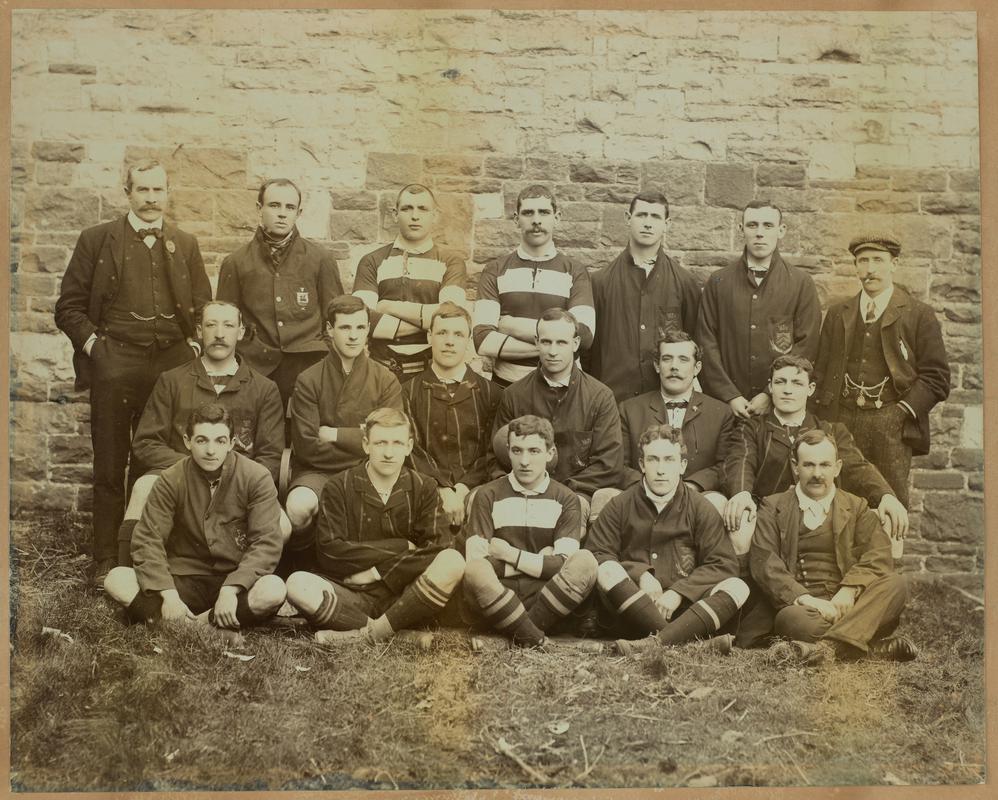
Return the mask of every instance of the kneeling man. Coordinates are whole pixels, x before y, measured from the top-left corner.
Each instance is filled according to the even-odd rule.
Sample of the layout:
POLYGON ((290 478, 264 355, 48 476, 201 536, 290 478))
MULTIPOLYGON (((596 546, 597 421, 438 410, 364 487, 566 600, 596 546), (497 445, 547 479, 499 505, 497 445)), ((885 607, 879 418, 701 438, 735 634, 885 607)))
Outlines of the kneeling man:
POLYGON ((272 476, 266 468, 233 450, 233 430, 229 411, 217 403, 208 403, 191 412, 183 442, 191 454, 164 470, 152 488, 131 540, 132 567, 118 566, 110 571, 103 585, 109 596, 126 608, 131 622, 194 619, 230 629, 251 625, 277 613, 285 599, 285 584, 272 573, 281 555, 280 507, 272 476))
POLYGON ((638 440, 642 480, 609 501, 592 527, 586 545, 599 563, 597 583, 605 609, 610 611, 617 629, 627 638, 640 638, 656 632, 660 643, 673 645, 715 635, 748 599, 749 588, 738 576, 738 562, 720 516, 712 504, 681 481, 688 462, 682 431, 665 424, 649 427, 638 440))
POLYGON ((555 456, 553 427, 548 420, 528 414, 510 421, 508 428, 508 449, 512 467, 509 474, 480 487, 474 498, 467 527, 465 594, 488 626, 508 634, 516 645, 539 646, 549 631, 588 596, 596 581, 596 561, 590 552, 580 549, 580 501, 573 491, 550 478, 546 469, 555 456))
POLYGON ((288 599, 317 630, 316 641, 328 644, 385 639, 437 616, 459 583, 464 571, 464 558, 449 546, 449 526, 439 500, 436 482, 404 466, 413 446, 411 422, 403 412, 388 407, 373 410, 365 419, 362 443, 367 460, 332 477, 322 491, 315 542, 315 559, 319 575, 299 570, 288 578, 288 599))
MULTIPOLYGON (((835 487, 835 479, 843 467, 834 439, 818 428, 804 433, 795 444, 793 464, 797 485, 765 500, 759 514, 750 552, 751 575, 773 609, 772 631, 796 643, 797 653, 813 663, 868 654, 893 660, 911 660, 918 654, 913 644, 903 637, 882 638, 896 627, 907 597, 906 581, 892 570, 891 544, 876 513, 870 509, 866 501, 835 487)), ((760 611, 766 604, 758 603, 755 610, 760 611)))

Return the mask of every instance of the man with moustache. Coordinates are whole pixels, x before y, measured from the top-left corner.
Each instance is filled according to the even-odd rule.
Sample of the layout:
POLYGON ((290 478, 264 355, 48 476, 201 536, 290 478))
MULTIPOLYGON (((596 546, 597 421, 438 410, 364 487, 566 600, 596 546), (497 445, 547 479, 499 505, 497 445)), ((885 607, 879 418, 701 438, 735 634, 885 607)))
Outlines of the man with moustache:
POLYGON ((427 334, 432 316, 439 304, 448 301, 461 306, 465 304, 466 267, 460 254, 442 250, 433 242, 433 229, 439 216, 435 196, 429 188, 420 184, 408 184, 399 193, 392 213, 399 229, 395 241, 364 256, 359 262, 352 293, 364 300, 371 311, 370 349, 372 358, 389 368, 400 382, 408 381, 427 367, 431 358, 427 334))
POLYGON ((239 306, 249 333, 239 344, 239 354, 249 366, 276 383, 286 409, 298 375, 305 369, 322 359, 329 350, 323 336, 323 311, 332 299, 344 293, 337 263, 326 249, 300 235, 296 223, 302 212, 301 190, 288 178, 267 179, 260 187, 257 201, 260 223, 252 240, 225 258, 220 268, 217 297, 239 306))
POLYGON ((797 355, 813 361, 817 350, 821 312, 816 288, 809 274, 784 262, 776 247, 787 231, 781 210, 768 202, 752 201, 743 210, 741 228, 745 241, 745 250, 737 261, 713 273, 704 286, 695 338, 704 350, 704 365, 701 380, 705 393, 728 404, 737 418, 744 419, 765 415, 772 404, 766 392, 770 363, 779 355, 797 355))
POLYGON ((126 608, 129 622, 194 621, 232 630, 255 624, 277 613, 285 599, 285 584, 272 573, 282 552, 277 491, 267 469, 234 451, 230 413, 218 403, 208 403, 192 411, 185 424, 184 444, 190 454, 165 469, 152 490, 131 542, 131 561, 135 566, 117 566, 108 573, 103 587, 110 597, 126 608))
MULTIPOLYGON (((231 418, 233 450, 265 466, 277 485, 284 442, 284 411, 276 384, 258 373, 237 357, 235 348, 245 331, 239 309, 231 303, 215 300, 205 304, 196 330, 204 354, 186 364, 163 373, 156 382, 139 422, 132 446, 136 459, 150 470, 137 480, 132 490, 118 534, 118 564, 128 565, 132 531, 140 517, 150 492, 161 472, 186 456, 186 422, 193 411, 211 401, 227 409, 231 418)), ((290 523, 282 510, 281 527, 285 538, 291 533, 290 523)))
POLYGON ((750 571, 766 602, 756 604, 755 614, 757 642, 770 631, 790 641, 779 646, 779 651, 814 665, 866 656, 906 662, 917 657, 917 648, 905 637, 884 638, 896 628, 908 594, 904 578, 893 572, 889 540, 876 516, 862 499, 837 488, 835 480, 844 465, 838 457, 834 438, 816 428, 803 434, 794 445, 793 463, 796 485, 765 500, 760 512, 750 553, 750 571), (768 608, 770 625, 759 625, 758 612, 768 608))
MULTIPOLYGON (((124 514, 130 441, 148 396, 160 374, 189 360, 200 352, 195 329, 196 314, 212 294, 196 238, 163 221, 168 195, 167 173, 161 164, 149 159, 129 166, 124 189, 130 208, 127 216, 82 231, 63 279, 55 311, 55 324, 73 341, 76 389, 90 388, 91 429, 94 463, 93 486, 93 538, 94 582, 99 586, 116 561, 117 533, 124 514)), ((133 467, 129 476, 132 482, 139 471, 133 467)))
POLYGON ((362 443, 367 460, 332 477, 323 489, 315 542, 315 570, 294 572, 288 579, 288 599, 316 629, 315 641, 333 645, 384 640, 438 615, 462 579, 465 559, 452 547, 445 515, 440 512, 436 483, 403 465, 413 445, 411 424, 407 416, 395 408, 377 408, 364 421, 362 443))
MULTIPOLYGON (((646 190, 633 197, 626 215, 629 225, 629 244, 609 266, 595 272, 592 277, 592 287, 598 324, 588 356, 588 372, 611 388, 618 403, 658 389, 658 342, 664 333, 683 331, 692 336, 695 331, 700 301, 700 288, 694 276, 667 256, 663 244, 669 220, 668 200, 660 191, 646 190)), ((635 438, 644 430, 644 426, 635 432, 635 438)))
POLYGON ((586 599, 595 584, 597 564, 591 552, 580 549, 581 525, 579 502, 574 492, 551 478, 547 469, 554 457, 554 431, 549 421, 530 414, 512 420, 507 427, 511 472, 482 486, 475 496, 466 528, 464 592, 473 620, 506 634, 517 645, 529 647, 543 645, 546 633, 553 630, 586 599))
POLYGON ((412 420, 414 445, 408 464, 416 471, 433 479, 437 485, 443 511, 452 526, 460 526, 465 518, 465 509, 471 491, 489 479, 494 461, 491 438, 492 425, 502 391, 497 385, 479 375, 468 366, 466 359, 471 341, 471 317, 463 307, 445 300, 438 306, 430 319, 428 336, 431 349, 431 365, 402 386, 404 409, 412 420))
POLYGON ((402 410, 401 390, 397 380, 385 367, 369 358, 365 352, 369 329, 369 311, 361 299, 351 295, 341 295, 330 302, 326 310, 326 332, 333 346, 323 360, 302 372, 297 381, 291 404, 292 451, 291 482, 285 506, 294 531, 287 547, 291 559, 307 555, 312 549, 311 528, 318 510, 323 487, 332 476, 361 462, 364 457, 362 423, 372 410, 385 406, 402 410))
POLYGON ((582 508, 582 524, 586 526, 595 491, 618 485, 622 463, 620 418, 611 390, 583 371, 574 362, 581 343, 581 326, 570 312, 554 307, 543 312, 535 324, 535 341, 540 355, 539 366, 505 390, 496 415, 494 426, 498 431, 492 440, 500 463, 505 469, 510 461, 505 447, 509 436, 504 428, 511 420, 528 414, 550 420, 553 426, 558 460, 552 471, 552 477, 578 494, 582 508))
POLYGON ((526 376, 537 366, 539 352, 536 340, 536 323, 542 312, 553 307, 570 311, 577 321, 582 350, 588 350, 597 327, 589 272, 558 251, 553 241, 553 234, 560 217, 555 196, 548 188, 532 184, 518 193, 515 216, 522 242, 514 252, 489 264, 481 275, 474 312, 474 343, 479 354, 493 359, 493 381, 504 387, 526 376))
MULTIPOLYGON (((893 283, 901 251, 900 241, 891 233, 873 233, 856 236, 849 245, 862 287, 858 295, 830 307, 822 328, 815 370, 816 390, 813 403, 819 416, 845 424, 860 448, 887 480, 896 496, 907 506, 911 456, 929 453, 929 412, 950 393, 950 372, 939 322, 931 308, 893 283)), ((899 559, 903 542, 896 538, 894 556, 899 559)))
MULTIPOLYGON (((670 426, 655 424, 644 431, 638 441, 642 479, 609 501, 592 527, 586 545, 599 563, 597 578, 601 610, 601 625, 625 637, 616 644, 625 655, 636 649, 628 640, 655 634, 661 644, 675 645, 715 635, 748 599, 749 587, 738 577, 738 563, 718 512, 707 500, 684 485, 681 478, 687 466, 686 448, 681 431, 670 426)), ((725 638, 720 649, 730 650, 731 638, 725 638)))

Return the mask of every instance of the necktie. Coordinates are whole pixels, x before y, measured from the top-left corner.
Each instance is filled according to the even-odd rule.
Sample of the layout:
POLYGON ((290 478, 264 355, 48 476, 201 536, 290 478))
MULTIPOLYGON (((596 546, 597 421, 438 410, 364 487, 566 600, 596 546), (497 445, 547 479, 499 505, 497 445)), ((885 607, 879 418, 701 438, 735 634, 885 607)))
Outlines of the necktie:
POLYGON ((665 407, 670 410, 683 408, 684 409, 688 407, 688 401, 670 401, 665 403, 665 407))
POLYGON ((865 319, 865 322, 870 323, 874 321, 876 313, 875 308, 875 302, 871 300, 868 302, 865 319))
POLYGON ((753 279, 757 282, 757 284, 762 282, 766 276, 768 272, 768 270, 750 268, 749 270, 751 274, 753 279))
POLYGON ((162 238, 162 230, 158 228, 145 228, 137 230, 138 237, 143 240, 148 237, 153 236, 158 239, 162 238))

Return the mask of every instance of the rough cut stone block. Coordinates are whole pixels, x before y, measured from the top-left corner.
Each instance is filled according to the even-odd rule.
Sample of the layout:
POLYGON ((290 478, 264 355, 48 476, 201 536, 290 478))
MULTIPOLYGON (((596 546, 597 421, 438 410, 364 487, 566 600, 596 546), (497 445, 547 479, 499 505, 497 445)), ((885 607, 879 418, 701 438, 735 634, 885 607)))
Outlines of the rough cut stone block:
POLYGON ((422 179, 422 160, 420 156, 413 154, 383 153, 370 153, 368 156, 365 186, 370 189, 393 189, 397 191, 403 186, 409 183, 418 182, 422 179))
POLYGON ((940 555, 936 556, 927 556, 925 560, 925 569, 930 572, 943 574, 950 573, 963 573, 976 571, 976 562, 974 557, 948 555, 940 555))
POLYGON ((875 213, 917 213, 919 209, 919 200, 917 195, 903 195, 896 193, 857 196, 855 208, 859 211, 875 213))
POLYGON ((88 64, 66 63, 54 63, 49 65, 49 72, 53 74, 65 74, 89 76, 97 74, 97 69, 95 65, 88 64))
POLYGON ((765 163, 758 165, 756 172, 756 183, 760 186, 778 186, 799 187, 804 185, 806 178, 806 170, 803 165, 795 164, 765 163))
POLYGON ((516 226, 509 221, 504 220, 479 220, 475 222, 474 231, 476 250, 480 247, 510 250, 518 246, 521 240, 516 226))
POLYGON ((177 220, 178 224, 182 227, 191 223, 205 223, 208 227, 206 232, 213 232, 214 210, 214 194, 209 191, 190 189, 176 189, 171 191, 169 197, 171 216, 177 220))
POLYGON ((924 538, 939 541, 958 541, 971 544, 977 544, 984 541, 983 502, 981 498, 960 493, 956 494, 939 492, 934 492, 925 495, 921 533, 924 538))
MULTIPOLYGON (((980 188, 980 170, 952 170, 949 174, 949 189, 953 192, 979 192, 980 188)), ((940 191, 945 190, 945 186, 940 191)))
POLYGON ((600 227, 597 223, 585 222, 562 222, 555 228, 554 239, 558 247, 571 248, 588 248, 597 247, 599 243, 600 227))
MULTIPOLYGON (((10 441, 11 451, 11 478, 16 481, 35 480, 45 480, 47 476, 48 465, 50 454, 48 439, 44 434, 27 433, 12 436, 10 441)), ((55 450, 61 458, 61 452, 55 450)))
POLYGON ((438 201, 440 205, 440 231, 434 234, 434 240, 447 247, 464 251, 470 251, 473 219, 473 202, 471 196, 467 194, 459 194, 449 193, 438 196, 438 201))
POLYGON ((666 195, 671 205, 696 205, 704 200, 705 164, 688 161, 648 161, 641 164, 641 190, 658 189, 666 195))
POLYGON ((942 278, 935 278, 932 283, 931 294, 932 298, 948 303, 980 303, 980 279, 976 276, 965 276, 949 275, 942 278))
POLYGON ((214 192, 214 197, 216 213, 216 225, 218 230, 227 235, 234 235, 241 234, 252 235, 258 225, 259 215, 256 206, 257 193, 252 190, 214 192))
POLYGON ((980 197, 978 193, 948 193, 944 194, 927 194, 922 196, 921 204, 922 210, 932 214, 978 214, 980 210, 980 197))
MULTIPOLYGON (((575 221, 584 221, 589 222, 598 221, 603 217, 603 212, 601 206, 595 203, 577 202, 567 202, 560 205, 561 219, 562 222, 575 221)), ((615 204, 612 208, 616 208, 615 204)))
POLYGON ((75 491, 68 488, 64 489, 54 489, 48 482, 12 480, 11 485, 11 516, 17 517, 43 510, 69 511, 74 509, 76 498, 75 491))
POLYGON ((706 164, 705 201, 711 205, 741 209, 753 198, 755 190, 753 168, 736 164, 706 164))
POLYGON ((333 209, 340 211, 351 210, 364 211, 378 209, 378 196, 374 191, 356 190, 334 190, 330 192, 333 209))
POLYGON ((498 194, 502 189, 502 181, 497 178, 466 176, 443 176, 433 179, 432 186, 435 192, 441 193, 450 192, 480 194, 498 194))
POLYGON ((492 156, 488 156, 485 160, 485 174, 499 178, 505 178, 516 179, 522 177, 524 170, 524 159, 520 157, 492 156))
POLYGON ((634 185, 604 184, 584 184, 584 193, 586 200, 605 203, 629 204, 636 193, 634 185))
POLYGON ((563 181, 569 179, 569 158, 562 156, 554 155, 550 157, 527 157, 525 167, 524 178, 540 182, 563 181))
POLYGON ((26 195, 23 225, 28 229, 56 230, 77 232, 98 222, 99 210, 99 199, 95 192, 84 189, 53 189, 31 188, 26 195))
POLYGON ((569 177, 571 181, 582 183, 614 183, 616 179, 616 168, 613 162, 587 161, 574 161, 570 164, 569 177))
POLYGON ((961 490, 965 488, 965 477, 963 473, 951 472, 921 471, 914 471, 913 476, 913 486, 920 489, 943 490, 961 490))
POLYGON ((424 167, 428 173, 439 175, 466 176, 475 176, 482 173, 482 158, 478 156, 434 156, 424 158, 423 163, 424 167))
POLYGON ((77 166, 71 163, 38 161, 35 168, 35 183, 46 186, 50 185, 69 186, 78 182, 75 178, 77 166))
POLYGON ((368 243, 376 241, 378 228, 378 217, 376 213, 363 211, 339 211, 333 210, 330 215, 330 239, 362 243, 368 243))
POLYGON ((31 151, 34 158, 42 161, 65 162, 79 163, 84 160, 86 149, 82 143, 72 142, 35 141, 32 146, 31 151))
POLYGON ((681 207, 672 209, 669 231, 669 240, 670 246, 682 251, 697 250, 730 251, 732 247, 732 230, 734 219, 732 212, 715 209, 681 207))

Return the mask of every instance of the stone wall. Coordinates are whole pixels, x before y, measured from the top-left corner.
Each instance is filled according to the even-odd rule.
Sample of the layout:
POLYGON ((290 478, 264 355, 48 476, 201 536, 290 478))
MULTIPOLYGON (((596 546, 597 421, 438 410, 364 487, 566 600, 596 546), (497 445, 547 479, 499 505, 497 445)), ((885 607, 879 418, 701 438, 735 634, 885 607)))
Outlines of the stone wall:
POLYGON ((255 189, 264 177, 291 176, 307 190, 301 230, 334 249, 349 287, 359 255, 394 236, 388 209, 400 184, 424 180, 439 191, 446 218, 438 239, 465 253, 473 277, 487 260, 517 244, 509 214, 517 191, 529 181, 553 183, 564 206, 557 244, 588 267, 598 270, 626 242, 625 204, 641 187, 661 186, 673 204, 668 250, 702 277, 738 252, 737 209, 751 198, 770 198, 786 211, 789 230, 782 252, 814 274, 823 302, 858 290, 845 244, 858 227, 885 226, 900 232, 906 252, 899 280, 937 309, 954 370, 952 399, 933 412, 933 453, 918 460, 913 476, 914 535, 906 559, 911 570, 969 574, 983 568, 979 168, 976 19, 968 13, 589 12, 139 11, 18 10, 13 13, 12 224, 12 514, 38 509, 89 510, 91 460, 86 397, 73 392, 69 342, 55 330, 52 313, 61 277, 79 230, 123 212, 122 164, 153 153, 169 165, 173 219, 199 237, 213 280, 221 258, 249 237, 255 226, 255 189))

